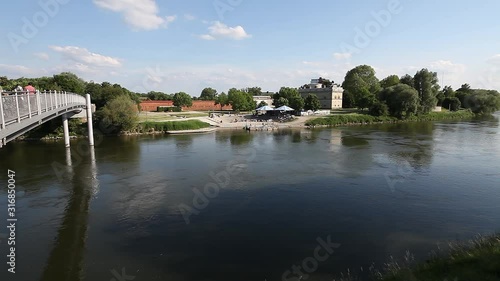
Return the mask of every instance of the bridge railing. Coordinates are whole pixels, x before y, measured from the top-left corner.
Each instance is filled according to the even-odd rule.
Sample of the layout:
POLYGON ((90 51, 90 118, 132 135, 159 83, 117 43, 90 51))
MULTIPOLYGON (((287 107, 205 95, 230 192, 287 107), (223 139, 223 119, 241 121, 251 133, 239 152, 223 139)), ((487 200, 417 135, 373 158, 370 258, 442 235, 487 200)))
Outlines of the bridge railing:
POLYGON ((50 91, 32 93, 24 91, 26 92, 2 92, 0 99, 0 129, 4 129, 11 124, 19 123, 23 120, 35 116, 39 116, 50 111, 55 111, 60 108, 66 108, 75 105, 85 105, 86 101, 84 97, 80 95, 66 92, 50 91))

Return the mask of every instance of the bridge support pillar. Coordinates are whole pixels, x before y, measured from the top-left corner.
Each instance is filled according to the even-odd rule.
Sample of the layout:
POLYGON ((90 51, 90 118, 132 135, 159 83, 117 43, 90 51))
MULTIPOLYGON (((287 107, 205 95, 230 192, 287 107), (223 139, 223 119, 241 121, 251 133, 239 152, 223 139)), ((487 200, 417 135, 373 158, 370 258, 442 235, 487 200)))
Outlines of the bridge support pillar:
POLYGON ((63 123, 64 139, 65 143, 65 147, 70 147, 70 140, 69 131, 68 120, 68 116, 65 114, 62 115, 63 123))
POLYGON ((94 138, 92 120, 92 114, 91 99, 90 94, 86 94, 86 111, 88 127, 88 132, 89 146, 94 146, 94 138))

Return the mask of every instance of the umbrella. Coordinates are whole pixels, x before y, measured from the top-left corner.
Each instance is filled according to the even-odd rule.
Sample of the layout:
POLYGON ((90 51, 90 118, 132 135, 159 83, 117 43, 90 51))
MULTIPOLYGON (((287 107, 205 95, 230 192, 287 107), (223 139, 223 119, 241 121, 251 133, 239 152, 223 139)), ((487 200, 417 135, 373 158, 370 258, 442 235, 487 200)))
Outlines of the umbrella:
POLYGON ((274 111, 275 109, 269 106, 262 106, 264 107, 257 108, 256 111, 274 111))
POLYGON ((276 109, 278 111, 294 111, 296 110, 287 106, 283 106, 276 109))

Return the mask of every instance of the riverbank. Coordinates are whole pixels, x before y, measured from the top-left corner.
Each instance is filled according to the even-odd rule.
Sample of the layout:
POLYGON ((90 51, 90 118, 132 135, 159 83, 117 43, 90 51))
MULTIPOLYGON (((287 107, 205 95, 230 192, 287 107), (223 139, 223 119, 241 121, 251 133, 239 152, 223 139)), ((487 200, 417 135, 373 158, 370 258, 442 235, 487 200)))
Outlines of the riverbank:
POLYGON ((500 234, 487 237, 481 237, 471 240, 466 243, 449 243, 450 250, 446 255, 435 257, 421 264, 411 267, 401 266, 393 263, 388 265, 388 272, 379 280, 386 281, 421 280, 432 281, 455 280, 465 280, 500 281, 500 234))
POLYGON ((362 125, 375 124, 392 123, 409 122, 432 121, 466 119, 476 117, 470 110, 461 110, 463 111, 451 112, 434 112, 424 115, 414 116, 404 119, 399 119, 394 117, 382 116, 381 117, 363 114, 336 115, 313 119, 305 122, 305 125, 309 127, 332 127, 348 125, 362 125))
MULTIPOLYGON (((469 109, 455 112, 435 112, 420 116, 413 116, 403 120, 392 117, 379 117, 363 114, 352 113, 346 114, 337 114, 324 117, 312 116, 300 116, 289 122, 280 123, 273 120, 258 120, 252 119, 254 115, 230 114, 224 116, 213 118, 193 114, 184 116, 173 121, 170 115, 155 114, 153 120, 140 122, 135 129, 127 132, 123 132, 117 135, 137 135, 162 134, 181 131, 182 134, 197 133, 204 133, 209 127, 212 131, 225 129, 242 130, 249 126, 259 130, 260 127, 266 128, 271 127, 275 130, 282 129, 350 126, 354 126, 374 124, 429 121, 452 120, 468 119, 476 117, 469 109), (164 117, 172 121, 164 121, 164 117)), ((52 126, 56 129, 43 132, 45 128, 41 128, 23 137, 19 140, 55 140, 63 138, 62 126, 52 126)), ((71 138, 87 137, 86 130, 86 124, 75 121, 70 122, 70 128, 71 138)), ((141 117, 146 121, 145 117, 141 117)))

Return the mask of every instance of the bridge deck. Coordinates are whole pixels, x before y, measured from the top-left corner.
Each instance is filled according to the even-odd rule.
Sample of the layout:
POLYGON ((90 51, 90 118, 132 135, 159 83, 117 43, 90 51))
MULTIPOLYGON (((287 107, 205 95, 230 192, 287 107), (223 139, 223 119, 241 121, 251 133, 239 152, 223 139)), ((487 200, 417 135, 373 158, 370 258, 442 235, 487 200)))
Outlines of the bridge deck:
POLYGON ((0 147, 10 141, 14 139, 45 122, 55 118, 64 114, 71 115, 78 113, 86 107, 86 101, 84 97, 73 93, 51 91, 47 92, 38 92, 34 93, 22 92, 2 92, 0 99, 0 147))

